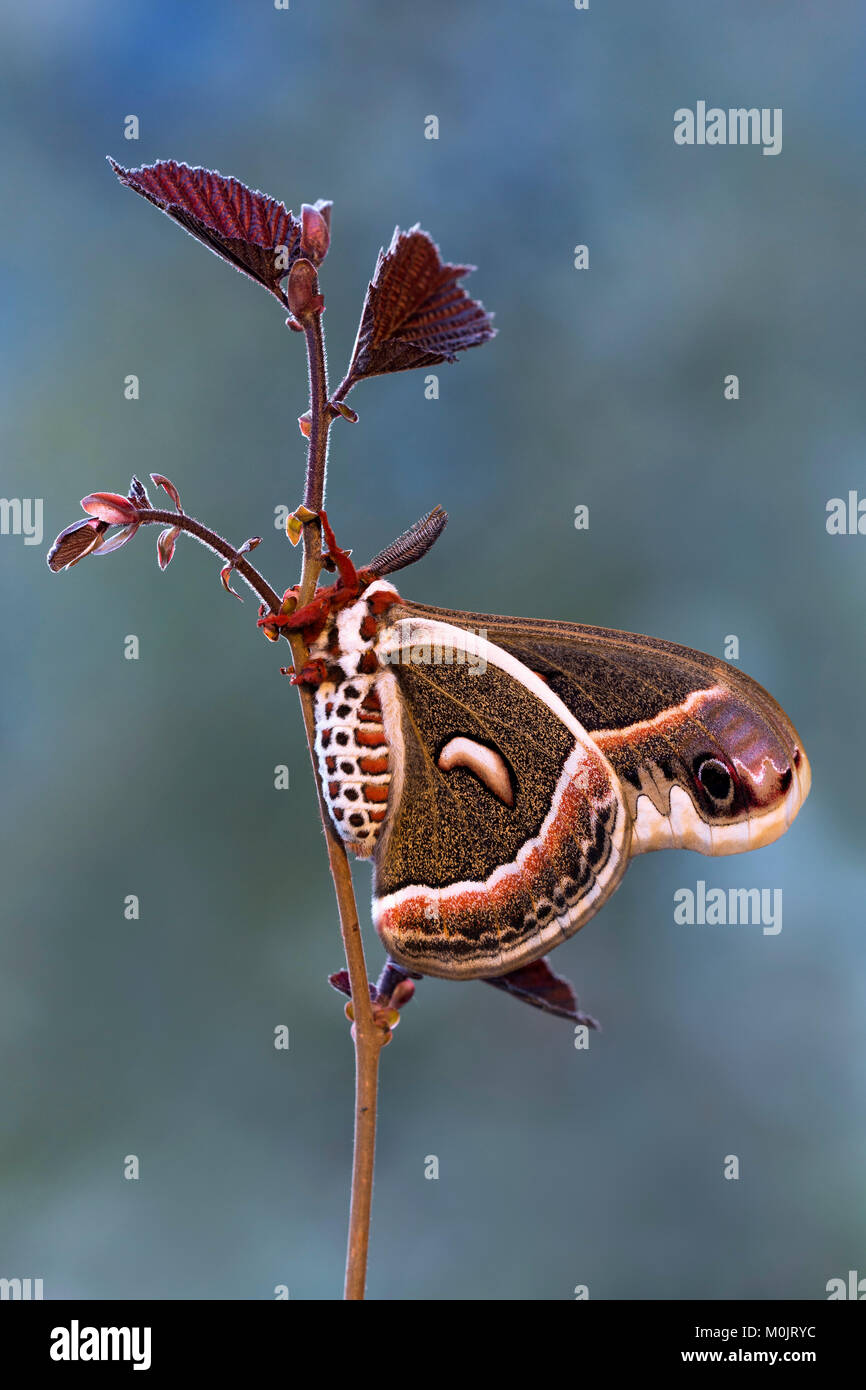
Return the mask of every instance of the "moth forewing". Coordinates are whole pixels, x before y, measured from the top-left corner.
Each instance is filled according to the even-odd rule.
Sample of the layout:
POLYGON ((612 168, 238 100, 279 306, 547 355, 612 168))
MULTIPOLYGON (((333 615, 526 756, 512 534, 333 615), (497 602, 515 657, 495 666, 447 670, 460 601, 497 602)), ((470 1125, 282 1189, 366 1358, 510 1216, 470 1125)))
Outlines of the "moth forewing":
POLYGON ((498 975, 533 961, 581 927, 616 887, 628 860, 631 827, 614 770, 572 713, 541 678, 481 633, 427 618, 395 604, 380 630, 375 649, 381 672, 376 681, 391 760, 392 780, 388 819, 374 853, 376 926, 391 954, 404 965, 428 974, 467 978, 498 975))
POLYGON ((790 827, 810 789, 810 768, 797 731, 782 708, 765 689, 738 668, 708 654, 661 639, 578 624, 414 608, 417 614, 487 630, 490 638, 547 681, 612 764, 620 780, 633 823, 632 854, 673 846, 718 856, 736 853, 770 844, 790 827))

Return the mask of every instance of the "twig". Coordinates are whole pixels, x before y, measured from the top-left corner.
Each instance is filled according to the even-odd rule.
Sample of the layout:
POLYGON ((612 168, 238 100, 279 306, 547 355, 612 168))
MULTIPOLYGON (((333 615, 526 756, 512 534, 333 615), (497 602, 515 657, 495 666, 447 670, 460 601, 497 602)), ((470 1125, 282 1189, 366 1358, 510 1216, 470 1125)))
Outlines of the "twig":
MULTIPOLYGON (((188 533, 227 562, 220 575, 227 589, 235 571, 278 621, 262 623, 273 637, 282 619, 313 600, 323 567, 322 524, 330 424, 341 414, 355 422, 357 414, 342 402, 361 378, 455 359, 457 350, 484 343, 493 333, 489 314, 458 285, 467 268, 443 263, 436 243, 418 227, 395 233, 388 251, 381 251, 362 311, 361 324, 349 368, 333 397, 329 397, 317 269, 330 247, 330 201, 303 205, 299 222, 283 205, 215 171, 164 161, 130 171, 110 160, 119 180, 177 221, 199 241, 276 296, 288 312, 287 327, 305 334, 309 374, 309 440, 303 517, 300 508, 289 533, 296 540, 295 522, 302 525, 303 557, 300 585, 282 600, 247 558, 258 537, 236 549, 211 529, 181 511, 176 488, 161 474, 150 475, 176 502, 177 512, 151 508, 141 481, 134 477, 130 494, 93 493, 81 502, 89 517, 61 531, 47 557, 52 572, 69 568, 93 552, 111 553, 132 538, 139 525, 160 524, 172 531, 188 533), (290 242, 293 248, 287 281, 283 254, 290 242), (415 328, 408 338, 399 331, 412 320, 415 328), (116 525, 122 529, 106 541, 106 531, 116 525), (265 248, 282 253, 270 262, 265 248)), ((298 690, 336 897, 348 972, 356 1072, 353 1170, 344 1297, 355 1300, 364 1298, 374 1170, 379 1053, 414 986, 392 961, 386 968, 372 1003, 348 857, 328 812, 316 767, 314 697, 307 682, 299 679, 298 690)), ((388 574, 420 558, 440 534, 447 518, 438 508, 371 561, 367 576, 388 574)), ((286 628, 296 670, 302 675, 310 657, 302 632, 286 628)), ((169 563, 175 546, 173 534, 157 543, 161 567, 169 563)), ((339 989, 348 987, 341 971, 339 989)), ((329 531, 329 548, 337 550, 329 531)))
MULTIPOLYGON (((378 1062, 385 1035, 374 1019, 362 939, 346 848, 333 830, 321 790, 316 768, 313 694, 308 686, 299 683, 298 689, 335 893, 352 996, 354 1016, 355 1080, 354 1151, 344 1297, 350 1300, 363 1300, 365 1291, 375 1153, 378 1062)), ((327 465, 328 433, 335 414, 330 410, 321 311, 313 310, 297 316, 305 334, 309 369, 310 427, 304 505, 315 514, 323 508, 327 465)), ((186 513, 152 508, 138 508, 139 524, 160 524, 186 532, 229 563, 273 613, 280 612, 281 599, 247 558, 217 533, 186 513)), ((317 519, 303 526, 304 554, 298 602, 300 606, 313 598, 322 568, 321 529, 317 519)), ((309 655, 300 633, 288 633, 295 669, 301 671, 309 655)))
MULTIPOLYGON (((363 1300, 365 1291, 375 1153, 378 1062, 385 1035, 375 1022, 368 987, 368 977, 348 858, 343 844, 334 831, 319 788, 314 749, 313 696, 308 686, 298 685, 304 722, 319 798, 319 805, 337 903, 354 1009, 355 1101, 353 1166, 344 1296, 348 1300, 363 1300)), ((310 427, 304 504, 312 513, 320 511, 324 503, 329 428, 334 417, 329 408, 327 374, 320 310, 298 315, 305 334, 309 369, 310 399, 310 427)), ((304 555, 298 605, 308 602, 314 594, 322 566, 320 525, 314 521, 304 526, 304 555)), ((308 655, 300 634, 290 634, 295 669, 300 671, 308 655)))
POLYGON ((192 536, 213 552, 228 561, 253 591, 275 613, 279 612, 281 599, 245 556, 217 533, 187 514, 162 509, 138 508, 136 519, 140 524, 160 524, 178 529, 192 536))

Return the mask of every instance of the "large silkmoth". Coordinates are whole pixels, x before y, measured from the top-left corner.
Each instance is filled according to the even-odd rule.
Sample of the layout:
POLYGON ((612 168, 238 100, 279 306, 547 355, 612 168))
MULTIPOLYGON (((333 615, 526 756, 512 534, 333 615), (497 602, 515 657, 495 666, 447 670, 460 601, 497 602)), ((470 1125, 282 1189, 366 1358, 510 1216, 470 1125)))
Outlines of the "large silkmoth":
POLYGON ((445 524, 445 514, 438 510, 358 572, 324 525, 341 578, 302 609, 259 618, 269 637, 286 628, 303 632, 311 660, 296 678, 314 685, 315 753, 323 798, 336 831, 355 853, 373 861, 373 922, 392 959, 408 971, 454 979, 516 977, 587 922, 615 890, 633 856, 673 846, 721 856, 767 845, 789 828, 809 790, 810 769, 798 735, 784 711, 758 683, 720 659, 667 641, 580 624, 459 612, 416 604, 403 598, 386 577, 424 552, 445 524))

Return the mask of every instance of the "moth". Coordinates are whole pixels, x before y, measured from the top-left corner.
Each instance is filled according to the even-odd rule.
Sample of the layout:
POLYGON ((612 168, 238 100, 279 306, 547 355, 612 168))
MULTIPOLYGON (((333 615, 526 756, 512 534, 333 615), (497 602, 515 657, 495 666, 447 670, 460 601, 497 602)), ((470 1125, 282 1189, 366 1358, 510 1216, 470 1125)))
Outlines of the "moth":
POLYGON ((528 980, 527 968, 581 928, 613 894, 633 856, 671 846, 721 856, 768 845, 789 828, 809 791, 810 768, 798 734, 784 711, 756 681, 719 659, 668 641, 580 624, 451 611, 406 601, 386 576, 423 555, 444 527, 446 514, 437 508, 361 571, 337 545, 323 512, 322 522, 339 583, 320 591, 306 607, 258 619, 274 640, 284 628, 303 632, 311 660, 295 678, 314 686, 315 750, 323 799, 337 833, 354 853, 373 862, 373 921, 390 957, 408 972, 454 979, 528 980))

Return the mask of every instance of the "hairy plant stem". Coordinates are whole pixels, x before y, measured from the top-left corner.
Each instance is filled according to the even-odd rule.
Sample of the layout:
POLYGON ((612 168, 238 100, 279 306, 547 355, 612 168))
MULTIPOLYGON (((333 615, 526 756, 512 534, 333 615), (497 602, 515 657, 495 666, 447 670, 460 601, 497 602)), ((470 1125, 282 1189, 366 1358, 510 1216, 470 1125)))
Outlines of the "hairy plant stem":
MULTIPOLYGON (((298 685, 299 694, 318 795, 352 995, 354 1017, 355 1093, 353 1164, 344 1294, 346 1300, 363 1300, 365 1292, 375 1153, 379 1055, 386 1036, 374 1021, 361 933, 346 849, 334 831, 321 794, 314 750, 313 696, 308 686, 298 685)), ((324 503, 329 428, 334 417, 330 410, 321 311, 299 316, 306 337, 310 393, 310 426, 304 506, 318 514, 324 503)), ((303 526, 304 556, 298 605, 308 602, 314 594, 322 567, 321 526, 315 521, 303 526)), ((300 671, 308 655, 300 634, 290 635, 295 670, 300 671)))
POLYGON ((175 512, 166 509, 140 508, 137 515, 138 524, 159 524, 177 529, 192 536, 213 552, 228 561, 258 597, 274 612, 279 612, 281 599, 245 556, 217 533, 187 514, 175 512))
MULTIPOLYGON (((362 940, 349 863, 344 845, 334 832, 321 792, 316 764, 313 695, 308 685, 297 685, 335 893, 352 996, 354 1018, 355 1096, 353 1164, 344 1294, 347 1300, 363 1300, 365 1292, 375 1153, 379 1055, 386 1035, 374 1020, 362 940)), ((310 512, 319 513, 324 503, 329 428, 335 416, 330 410, 321 311, 297 316, 305 334, 309 369, 310 425, 304 504, 310 512)), ((161 524, 189 534, 228 563, 272 612, 280 612, 281 599, 240 550, 187 513, 147 507, 138 509, 139 524, 161 524)), ((316 518, 303 526, 304 553, 298 601, 301 606, 313 598, 323 566, 320 524, 316 518)), ((300 633, 289 633, 295 671, 301 672, 309 654, 300 633)))
MULTIPOLYGON (((375 1153, 379 1055, 386 1035, 374 1020, 362 939, 349 862, 344 845, 334 832, 320 789, 314 748, 315 738, 313 695, 308 685, 297 685, 337 904, 352 997, 354 1018, 355 1080, 354 1148, 344 1296, 345 1300, 363 1300, 365 1292, 375 1153)), ((326 363, 320 311, 298 316, 305 334, 309 369, 310 425, 304 504, 310 512, 319 513, 324 503, 329 428, 334 418, 329 403, 326 363)), ((217 533, 185 513, 142 507, 138 514, 139 524, 161 524, 189 534, 229 563, 273 613, 280 611, 281 599, 243 554, 217 533)), ((304 553, 298 601, 300 606, 312 600, 323 566, 320 524, 317 519, 306 523, 303 530, 304 553)), ((300 673, 309 655, 300 632, 289 636, 295 670, 300 673)))

